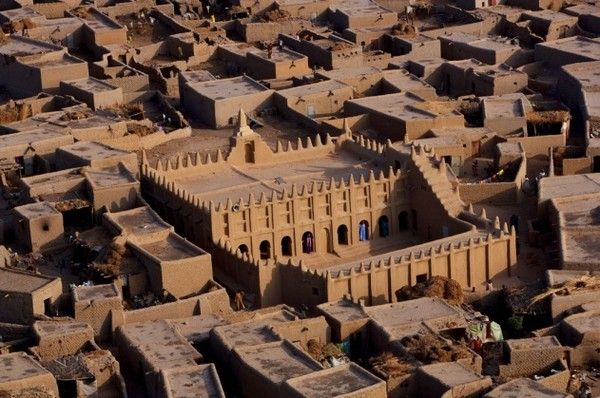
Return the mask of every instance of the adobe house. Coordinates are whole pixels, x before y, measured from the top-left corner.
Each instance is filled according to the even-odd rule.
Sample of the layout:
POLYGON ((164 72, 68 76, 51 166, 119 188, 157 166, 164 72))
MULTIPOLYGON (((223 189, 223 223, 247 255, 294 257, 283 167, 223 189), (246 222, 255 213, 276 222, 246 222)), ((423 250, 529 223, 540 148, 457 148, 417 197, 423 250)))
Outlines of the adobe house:
POLYGON ((72 320, 64 321, 36 321, 33 325, 33 330, 37 344, 34 348, 35 355, 44 360, 50 360, 70 355, 76 354, 87 344, 94 339, 94 331, 87 323, 79 322, 72 320))
POLYGON ((329 302, 321 304, 316 307, 317 312, 324 315, 328 323, 332 329, 332 341, 337 342, 341 342, 350 339, 356 341, 366 340, 366 327, 370 317, 363 311, 361 306, 345 298, 335 302, 329 302))
POLYGON ((381 81, 383 77, 383 73, 381 69, 371 66, 360 66, 349 68, 337 69, 329 71, 320 70, 315 73, 317 77, 330 80, 334 80, 347 85, 352 86, 356 93, 363 95, 378 95, 381 91, 381 81))
POLYGON ((321 365, 309 355, 287 340, 257 345, 234 348, 233 370, 239 379, 242 392, 245 397, 269 396, 282 398, 288 396, 285 386, 285 382, 290 379, 308 374, 322 369, 321 365), (266 362, 264 358, 270 358, 266 362))
POLYGON ((309 66, 308 58, 304 55, 286 48, 274 47, 269 55, 267 51, 257 52, 246 52, 246 70, 249 75, 258 80, 271 79, 288 79, 294 77, 299 77, 310 74, 312 71, 309 66))
POLYGON ((137 173, 138 167, 137 155, 132 152, 115 149, 96 142, 80 141, 74 144, 63 146, 56 150, 55 160, 57 169, 63 169, 87 166, 97 169, 115 167, 122 163, 131 173, 137 173))
POLYGON ((600 96, 600 90, 597 89, 600 82, 600 78, 597 74, 600 70, 600 62, 596 61, 592 62, 585 62, 562 66, 559 76, 557 84, 564 88, 559 94, 562 101, 566 103, 574 114, 579 115, 585 124, 585 136, 586 156, 591 162, 592 167, 590 171, 597 172, 600 170, 600 125, 600 114, 593 105, 600 96))
MULTIPOLYGON (((179 236, 173 232, 173 227, 165 223, 151 210, 146 206, 105 215, 105 224, 117 234, 127 237, 127 245, 142 264, 146 270, 149 281, 149 287, 156 295, 166 290, 177 298, 191 295, 203 291, 212 279, 211 256, 207 253, 179 236)), ((127 282, 130 295, 135 295, 139 289, 127 282)))
POLYGON ((275 7, 283 11, 288 11, 293 18, 309 19, 312 20, 321 19, 326 16, 330 5, 330 0, 274 0, 275 7))
POLYGON ((410 59, 433 58, 437 58, 441 57, 441 43, 439 39, 430 37, 423 34, 417 34, 414 36, 391 36, 392 42, 392 47, 391 51, 393 55, 410 55, 410 59))
POLYGON ((90 71, 90 75, 111 86, 120 88, 123 93, 135 92, 148 90, 150 84, 148 75, 114 58, 110 55, 105 55, 102 60, 89 64, 90 71))
POLYGON ((60 94, 72 96, 78 100, 87 104, 90 108, 95 110, 103 108, 109 108, 115 106, 122 105, 123 101, 123 90, 119 87, 114 86, 108 83, 93 77, 88 77, 84 79, 72 80, 65 80, 60 82, 60 94))
POLYGON ((575 27, 578 21, 578 18, 564 13, 546 9, 542 10, 524 12, 521 16, 520 21, 529 21, 528 27, 532 33, 542 37, 547 42, 552 41, 570 36, 575 32, 575 27))
POLYGON ((511 142, 517 142, 523 145, 524 150, 529 154, 548 155, 548 147, 560 147, 565 146, 569 130, 571 117, 565 106, 556 101, 549 101, 537 96, 528 97, 520 93, 501 95, 481 99, 481 107, 483 126, 497 133, 511 142))
POLYGON ((597 271, 600 265, 597 258, 593 253, 593 247, 589 243, 595 240, 599 230, 594 221, 596 208, 598 204, 599 192, 596 174, 592 173, 570 176, 548 177, 541 180, 539 188, 538 217, 548 217, 549 223, 548 227, 558 235, 559 243, 559 249, 558 256, 560 268, 565 269, 587 271, 592 270, 597 271))
MULTIPOLYGON (((165 384, 165 376, 169 376, 167 371, 171 369, 180 371, 194 367, 202 362, 203 356, 167 321, 163 319, 154 321, 134 323, 118 327, 115 332, 115 344, 118 349, 118 356, 122 364, 127 367, 130 373, 136 376, 138 380, 143 382, 147 396, 155 398, 164 397, 163 393, 165 388, 169 389, 174 387, 165 384)), ((183 373, 180 377, 186 377, 183 373)))
POLYGON ((342 30, 348 28, 356 28, 376 26, 389 26, 393 25, 398 21, 398 17, 397 13, 384 8, 380 6, 375 2, 370 0, 354 0, 337 4, 330 8, 330 12, 329 19, 338 29, 342 30))
POLYGON ((284 387, 287 397, 300 398, 316 397, 323 394, 353 398, 367 397, 372 398, 387 398, 385 382, 352 362, 345 364, 299 376, 289 379, 284 383, 284 387))
POLYGON ((436 89, 427 83, 403 69, 396 69, 383 71, 382 88, 383 94, 392 93, 397 93, 406 92, 414 94, 426 100, 436 100, 437 98, 436 89))
POLYGON ((439 37, 441 44, 441 56, 445 59, 449 60, 476 59, 486 64, 493 65, 505 63, 514 64, 523 57, 521 49, 517 43, 513 43, 509 38, 502 38, 480 37, 472 34, 460 32, 453 32, 439 37))
POLYGON ((285 46, 297 52, 308 56, 310 64, 314 69, 323 68, 327 70, 361 66, 363 63, 363 54, 362 47, 359 45, 332 34, 327 35, 308 30, 304 30, 294 37, 290 35, 280 34, 278 39, 282 41, 285 46))
POLYGON ((33 274, 21 271, 0 267, 0 318, 2 322, 24 324, 29 324, 33 322, 36 314, 45 314, 49 316, 54 316, 55 312, 53 311, 61 297, 62 293, 62 284, 60 278, 54 278, 38 274, 33 274))
POLYGON ((483 376, 464 366, 457 362, 450 362, 448 363, 439 363, 422 366, 417 369, 416 376, 417 389, 422 397, 427 398, 445 397, 452 398, 465 398, 477 396, 491 388, 493 384, 492 378, 488 376, 483 376))
POLYGON ((499 368, 499 375, 506 378, 521 377, 526 377, 533 378, 533 375, 545 376, 542 380, 537 381, 547 387, 560 391, 566 391, 570 376, 569 368, 564 360, 567 356, 568 348, 562 346, 556 337, 552 336, 512 339, 505 341, 504 358, 500 361, 499 368))
POLYGON ((57 148, 75 143, 71 135, 63 134, 55 131, 43 129, 34 129, 27 131, 19 132, 10 134, 0 135, 0 158, 17 164, 22 168, 21 175, 25 176, 33 174, 39 170, 46 171, 50 171, 54 163, 54 155, 57 148))
POLYGON ((21 98, 36 95, 43 91, 51 93, 57 92, 61 81, 66 76, 74 79, 88 77, 87 63, 67 53, 67 48, 17 35, 11 35, 0 47, 0 52, 3 56, 0 62, 0 83, 8 89, 12 97, 21 98))
POLYGON ((328 80, 321 82, 299 86, 281 90, 275 92, 273 98, 273 103, 278 110, 292 120, 317 119, 328 117, 340 113, 344 106, 345 101, 354 99, 353 88, 343 83, 333 80, 328 80))
POLYGON ((9 394, 13 393, 22 396, 33 396, 33 394, 47 394, 50 396, 59 397, 59 392, 56 380, 53 375, 38 362, 30 356, 23 352, 16 352, 14 353, 0 355, 0 390, 9 394))
POLYGON ((197 118, 212 128, 221 128, 233 125, 237 120, 237 114, 240 107, 251 113, 259 112, 272 107, 272 97, 273 91, 247 76, 242 76, 229 79, 216 80, 183 85, 188 88, 183 101, 183 107, 192 117, 197 118))
POLYGON ((29 252, 50 251, 62 248, 65 244, 64 236, 63 215, 52 205, 45 202, 40 202, 19 206, 14 208, 16 223, 14 229, 17 242, 25 248, 29 252))
POLYGON ((77 286, 72 291, 72 300, 74 319, 79 322, 84 322, 88 324, 93 328, 95 336, 99 342, 109 341, 112 331, 111 312, 122 310, 122 300, 119 290, 115 284, 111 284, 86 286, 77 286))
POLYGON ((381 272, 384 279, 390 278, 389 267, 402 269, 403 279, 398 286, 416 283, 418 275, 442 274, 447 277, 449 267, 442 265, 458 248, 463 256, 465 250, 500 250, 492 263, 486 263, 483 267, 459 268, 451 274, 465 286, 475 286, 495 275, 509 272, 515 257, 511 232, 498 221, 468 212, 457 218, 464 208, 456 190, 447 178, 436 178, 431 181, 421 175, 444 176, 447 166, 444 160, 434 161, 430 148, 393 147, 391 143, 383 145, 360 136, 353 138, 346 123, 343 135, 334 140, 328 136, 294 144, 278 144, 275 152, 246 124, 244 112, 240 112, 240 125, 231 140, 232 148, 225 158, 219 150, 216 157, 188 156, 174 162, 150 164, 143 155, 142 184, 145 197, 161 215, 175 225, 187 226, 185 236, 195 243, 210 250, 215 264, 215 277, 235 282, 256 295, 260 306, 281 302, 312 305, 339 300, 347 293, 375 304, 394 300, 392 286, 384 282, 375 289, 366 287, 372 273, 381 272), (426 187, 431 183, 435 189, 407 190, 408 185, 426 187), (183 221, 190 215, 199 221, 193 226, 183 221), (414 167, 416 180, 411 180, 406 171, 414 167), (425 242, 445 238, 432 248, 425 242), (348 278, 357 280, 357 285, 348 285, 348 278), (231 180, 224 189, 223 180, 231 180), (291 153, 296 161, 289 162, 291 153))
POLYGON ((370 318, 369 331, 371 343, 377 352, 381 352, 391 343, 426 330, 436 333, 450 329, 464 329, 467 325, 465 314, 458 308, 449 304, 444 299, 424 297, 421 298, 388 304, 384 304, 368 307, 363 307, 363 311, 370 318))
POLYGON ((516 70, 504 64, 494 65, 486 65, 474 59, 447 62, 442 66, 444 76, 438 87, 452 97, 458 97, 471 94, 478 96, 487 96, 500 95, 519 92, 526 88, 528 84, 528 75, 522 71, 516 70))
POLYGON ((135 207, 138 202, 138 196, 140 192, 140 187, 139 182, 131 172, 121 163, 115 166, 98 169, 94 168, 90 169, 83 169, 82 172, 86 179, 89 196, 93 207, 93 211, 96 215, 100 214, 104 211, 116 211, 127 210, 135 207))
POLYGON ((427 131, 433 128, 450 127, 464 127, 464 116, 455 109, 456 105, 451 102, 426 100, 410 92, 398 93, 361 98, 347 101, 344 105, 345 115, 353 116, 363 114, 371 115, 370 121, 372 126, 386 137, 394 141, 400 141, 406 138, 410 140, 422 137, 427 131))

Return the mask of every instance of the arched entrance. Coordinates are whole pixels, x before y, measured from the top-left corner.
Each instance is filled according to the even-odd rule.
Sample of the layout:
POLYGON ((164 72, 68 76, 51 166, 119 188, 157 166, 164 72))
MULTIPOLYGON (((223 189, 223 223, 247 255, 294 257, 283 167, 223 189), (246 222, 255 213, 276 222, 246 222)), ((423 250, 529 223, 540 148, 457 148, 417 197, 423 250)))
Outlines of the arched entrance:
POLYGON ((292 256, 292 241, 290 237, 286 236, 282 238, 281 243, 281 251, 283 256, 292 256))
POLYGON ((381 237, 385 237, 389 236, 389 221, 388 217, 384 215, 379 218, 378 222, 379 232, 379 236, 381 237))
POLYGON ((243 254, 248 254, 249 250, 247 245, 245 244, 241 244, 240 246, 239 244, 238 250, 243 254))
POLYGON ((314 237, 312 233, 307 231, 303 234, 302 239, 302 249, 303 253, 312 253, 314 250, 314 237))
POLYGON ((260 251, 260 258, 263 259, 267 259, 271 258, 271 245, 269 241, 265 240, 260 243, 259 249, 260 251))
POLYGON ((338 244, 341 245, 348 245, 348 229, 346 225, 342 224, 337 229, 337 234, 338 244))
POLYGON ((404 211, 402 211, 398 216, 398 226, 400 231, 403 231, 408 229, 409 228, 408 217, 408 212, 404 211))
POLYGON ((359 241, 364 241, 369 240, 369 225, 368 221, 364 220, 362 220, 361 222, 360 220, 358 231, 359 241))

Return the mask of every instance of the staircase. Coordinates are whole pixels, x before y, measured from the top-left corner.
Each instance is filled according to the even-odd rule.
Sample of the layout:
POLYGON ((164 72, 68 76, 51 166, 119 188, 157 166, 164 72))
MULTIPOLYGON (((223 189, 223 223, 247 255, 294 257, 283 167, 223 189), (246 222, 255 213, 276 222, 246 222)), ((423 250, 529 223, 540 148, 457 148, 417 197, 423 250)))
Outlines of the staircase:
POLYGON ((458 192, 454 190, 452 184, 449 179, 446 165, 444 161, 440 161, 438 165, 434 165, 434 159, 421 148, 414 148, 415 152, 411 157, 415 165, 421 174, 425 179, 440 202, 449 215, 455 217, 463 210, 464 204, 460 198, 458 192))

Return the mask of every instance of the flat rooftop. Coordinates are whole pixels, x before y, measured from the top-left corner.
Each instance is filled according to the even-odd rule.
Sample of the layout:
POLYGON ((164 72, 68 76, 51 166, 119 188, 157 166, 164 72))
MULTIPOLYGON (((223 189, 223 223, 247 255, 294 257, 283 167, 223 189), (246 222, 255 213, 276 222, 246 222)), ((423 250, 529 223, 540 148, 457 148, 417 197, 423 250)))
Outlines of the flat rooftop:
POLYGON ((52 375, 49 371, 44 368, 32 357, 22 352, 18 352, 2 355, 0 355, 0 384, 10 382, 29 379, 30 378, 42 375, 52 375))
POLYGON ((207 364, 205 365, 198 365, 181 368, 172 368, 164 371, 164 377, 166 380, 167 392, 169 397, 183 397, 206 398, 224 398, 225 396, 215 368, 213 364, 207 364))
POLYGON ((26 293, 31 293, 59 279, 38 274, 31 274, 14 270, 10 270, 2 267, 0 267, 0 291, 3 292, 26 293))
POLYGON ((74 301, 79 302, 95 300, 116 297, 120 297, 118 290, 114 284, 105 284, 101 285, 83 286, 78 286, 73 289, 73 295, 74 301))
POLYGON ((340 300, 335 302, 329 302, 321 304, 317 306, 321 311, 334 319, 340 322, 345 322, 358 320, 365 319, 369 319, 368 315, 365 314, 360 306, 348 300, 340 300))
POLYGON ((60 140, 64 138, 68 138, 69 136, 55 131, 42 129, 37 129, 28 131, 13 133, 4 135, 0 135, 0 151, 10 147, 33 144, 34 145, 41 142, 55 140, 60 140))
POLYGON ((511 351, 530 350, 537 350, 547 348, 556 347, 560 347, 561 345, 557 338, 554 336, 543 336, 541 337, 536 337, 517 339, 510 339, 506 341, 507 346, 511 351))
POLYGON ((573 24, 577 23, 577 17, 561 12, 556 11, 547 9, 533 11, 525 10, 522 14, 524 18, 533 18, 550 22, 564 22, 573 24))
POLYGON ((127 170, 118 166, 111 167, 99 169, 94 169, 86 171, 85 175, 93 186, 101 188, 106 187, 113 187, 121 185, 134 184, 138 182, 127 170))
POLYGON ((588 312, 581 313, 570 316, 564 319, 563 322, 579 332, 579 333, 584 334, 590 332, 596 333, 600 332, 600 312, 597 311, 595 312, 588 311, 588 312))
POLYGON ((143 236, 171 229, 170 225, 162 220, 149 206, 142 206, 134 209, 113 213, 108 213, 107 217, 111 219, 120 226, 126 235, 143 236))
POLYGON ((88 141, 83 141, 70 145, 61 147, 60 150, 89 161, 100 159, 105 159, 115 157, 120 157, 130 155, 131 153, 123 150, 115 149, 99 143, 88 141))
POLYGON ((421 325, 426 322, 440 322, 445 323, 444 321, 452 322, 454 328, 460 326, 455 322, 460 319, 464 319, 460 311, 447 303, 442 299, 436 298, 425 297, 417 299, 369 307, 365 307, 364 311, 371 319, 375 323, 380 327, 385 330, 392 340, 401 338, 405 336, 413 334, 421 329, 421 325))
POLYGON ((318 71, 317 74, 332 80, 337 79, 347 79, 360 78, 363 76, 380 75, 384 74, 380 69, 372 66, 362 66, 360 67, 346 68, 330 70, 331 71, 318 71))
POLYGON ((357 394, 361 392, 368 394, 367 391, 377 386, 385 388, 385 382, 353 363, 349 363, 314 372, 288 380, 286 384, 302 396, 308 398, 316 398, 345 396, 345 394, 357 394))
POLYGON ((328 94, 329 92, 351 87, 341 82, 334 80, 327 80, 325 81, 303 85, 277 91, 277 95, 279 95, 285 98, 300 98, 309 97, 315 95, 319 95, 328 94))
POLYGON ((0 54, 17 57, 26 57, 26 56, 42 54, 56 51, 60 51, 64 48, 48 43, 28 38, 18 35, 12 35, 7 37, 7 39, 4 43, 0 45, 0 54))
POLYGON ((51 215, 55 215, 60 213, 53 205, 47 202, 36 202, 34 203, 28 204, 20 206, 14 208, 14 211, 21 216, 26 219, 34 219, 51 215))
POLYGON ((482 109, 484 114, 484 118, 507 118, 526 117, 526 111, 523 104, 529 102, 524 94, 511 94, 509 95, 486 97, 482 99, 482 109))
POLYGON ((173 319, 169 321, 186 340, 195 343, 203 341, 209 338, 210 331, 214 328, 219 326, 228 325, 227 321, 218 315, 214 314, 205 314, 184 318, 173 319))
POLYGON ((267 51, 262 51, 256 52, 252 51, 251 53, 256 56, 274 63, 282 62, 295 61, 301 59, 308 58, 304 55, 296 52, 285 48, 274 47, 272 50, 271 56, 269 59, 267 51))
POLYGON ((269 198, 273 191, 281 194, 285 188, 289 193, 294 183, 299 189, 303 184, 320 183, 328 183, 333 176, 337 182, 343 177, 347 182, 351 173, 358 182, 361 175, 367 180, 371 169, 377 176, 382 169, 381 165, 367 159, 362 159, 348 151, 341 150, 322 157, 299 161, 294 161, 288 158, 289 162, 280 164, 275 167, 271 164, 251 166, 240 169, 225 165, 216 174, 211 171, 204 175, 200 174, 188 177, 175 179, 178 185, 190 193, 198 196, 202 201, 220 203, 225 203, 229 197, 234 203, 240 199, 246 200, 251 193, 258 199, 263 192, 269 198))
POLYGON ((380 113, 389 116, 395 117, 402 120, 411 120, 434 119, 440 117, 463 117, 456 109, 456 105, 450 102, 440 101, 427 101, 415 95, 404 92, 350 100, 347 102, 356 104, 368 109, 373 112, 380 113))
POLYGON ((171 345, 184 341, 180 335, 176 331, 175 327, 165 320, 160 320, 141 322, 128 324, 121 326, 121 330, 124 336, 130 341, 133 346, 139 346, 145 344, 158 344, 171 345))
POLYGON ((518 378, 501 385, 485 395, 484 398, 507 398, 524 397, 547 398, 562 398, 571 397, 571 395, 550 389, 535 381, 527 378, 518 378))
POLYGON ((581 197, 576 197, 558 198, 552 202, 559 213, 559 222, 561 227, 566 228, 580 229, 597 228, 600 224, 600 212, 597 210, 600 206, 600 195, 592 194, 581 197))
POLYGON ((562 69, 574 78, 578 80, 582 87, 586 91, 600 91, 600 61, 593 61, 591 62, 587 62, 571 64, 563 66, 562 69))
POLYGON ((92 335, 93 331, 88 323, 71 320, 67 320, 63 321, 36 321, 33 326, 34 329, 39 337, 58 336, 62 336, 68 334, 80 332, 86 332, 91 331, 92 335))
POLYGON ((202 82, 193 85, 193 89, 202 95, 215 101, 259 93, 269 90, 266 87, 246 76, 241 76, 239 77, 202 82))
POLYGON ((441 363, 430 364, 419 368, 420 371, 448 386, 457 386, 482 380, 484 377, 476 373, 472 370, 464 366, 457 362, 439 362, 441 363))
POLYGON ((595 61, 600 60, 600 40, 588 38, 581 36, 574 36, 566 38, 548 42, 539 43, 535 46, 550 48, 569 53, 574 53, 580 56, 588 58, 591 61, 595 61))
POLYGON ((570 229, 561 230, 561 234, 564 240, 563 255, 563 261, 567 263, 582 263, 597 264, 600 260, 598 257, 598 247, 597 243, 600 236, 600 229, 596 228, 589 231, 581 230, 568 230, 570 229))
POLYGON ((83 79, 71 80, 67 80, 63 82, 78 89, 94 93, 99 93, 103 92, 116 90, 117 88, 103 81, 97 79, 93 77, 88 77, 83 79))
POLYGON ((323 368, 306 353, 287 340, 252 346, 236 347, 235 351, 242 361, 256 372, 272 382, 278 384, 292 378, 304 375, 321 369, 323 368))
POLYGON ((205 255, 206 252, 174 233, 170 233, 165 239, 149 243, 141 244, 140 247, 157 258, 162 261, 173 261, 205 255))
POLYGON ((245 346, 252 346, 280 340, 267 328, 272 324, 296 320, 295 316, 286 310, 281 310, 259 318, 233 324, 216 327, 214 331, 222 340, 230 348, 245 346))
POLYGON ((600 193, 600 175, 592 173, 587 174, 565 176, 547 177, 540 180, 539 201, 541 203, 551 199, 565 197, 589 194, 600 193))

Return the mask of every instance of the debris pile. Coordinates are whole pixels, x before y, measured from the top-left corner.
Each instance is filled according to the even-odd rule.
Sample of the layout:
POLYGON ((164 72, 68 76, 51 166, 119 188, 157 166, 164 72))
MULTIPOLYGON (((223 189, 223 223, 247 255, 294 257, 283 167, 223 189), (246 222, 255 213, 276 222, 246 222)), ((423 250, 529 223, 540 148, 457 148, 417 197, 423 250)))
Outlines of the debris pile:
POLYGON ((70 199, 55 203, 55 209, 61 212, 64 212, 72 210, 84 208, 90 206, 89 201, 82 199, 75 198, 77 199, 70 199))
POLYGON ((401 21, 396 25, 392 27, 392 35, 397 36, 411 36, 416 34, 416 30, 414 26, 403 21, 401 21))
POLYGON ((148 126, 135 123, 128 123, 127 126, 127 134, 130 135, 136 135, 140 137, 144 137, 151 134, 155 132, 153 128, 148 126))
POLYGON ((128 249, 123 245, 114 240, 104 249, 104 253, 100 255, 97 261, 93 265, 94 269, 104 274, 117 275, 128 254, 128 249))
POLYGON ((91 112, 88 108, 84 108, 80 110, 73 110, 65 112, 60 118, 61 121, 70 121, 87 119, 90 116, 91 112))
POLYGON ((406 285, 395 292, 398 301, 402 301, 414 299, 422 297, 438 297, 447 300, 450 304, 459 305, 463 303, 464 296, 460 284, 455 280, 441 276, 434 276, 424 283, 418 283, 413 286, 406 285))
POLYGON ((312 339, 307 342, 307 350, 311 357, 320 363, 325 367, 329 367, 334 366, 334 362, 343 363, 348 361, 345 355, 334 343, 330 343, 323 345, 314 339, 312 339))
POLYGON ((267 22, 273 22, 284 21, 290 19, 291 15, 288 11, 277 8, 273 9, 273 10, 265 12, 263 16, 262 21, 267 22))
POLYGON ((401 343, 409 353, 418 360, 426 364, 437 362, 449 362, 458 360, 464 358, 469 358, 473 355, 466 347, 457 344, 453 345, 431 334, 424 335, 418 334, 413 336, 408 336, 402 339, 401 343))
POLYGON ((384 352, 376 357, 370 359, 370 363, 371 367, 383 372, 389 376, 387 377, 394 378, 398 377, 414 372, 415 367, 400 356, 390 352, 384 352))
POLYGON ((92 379, 94 376, 89 370, 85 362, 84 354, 80 353, 79 354, 67 356, 43 362, 42 365, 53 374, 57 380, 71 380, 92 379))

